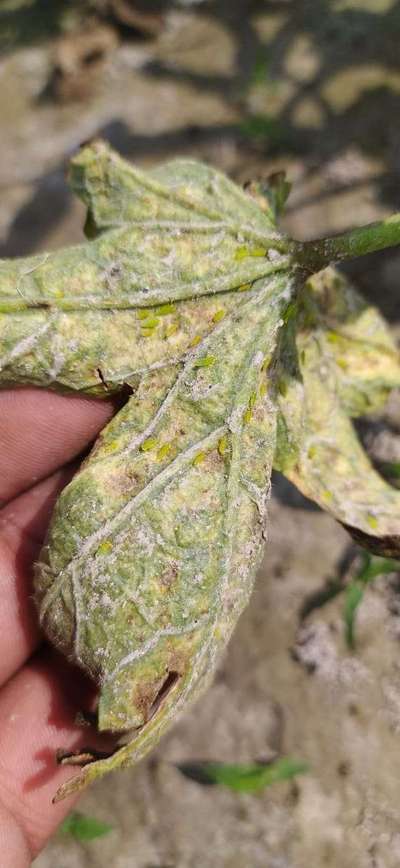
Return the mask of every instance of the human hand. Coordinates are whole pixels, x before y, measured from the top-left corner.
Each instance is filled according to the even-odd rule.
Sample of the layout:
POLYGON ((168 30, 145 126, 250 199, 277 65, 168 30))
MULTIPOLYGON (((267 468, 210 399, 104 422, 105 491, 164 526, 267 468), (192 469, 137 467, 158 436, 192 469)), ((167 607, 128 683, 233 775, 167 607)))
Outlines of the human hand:
POLYGON ((42 641, 32 595, 32 566, 39 553, 56 498, 75 470, 73 461, 90 443, 112 415, 112 402, 95 401, 73 396, 65 397, 29 388, 0 391, 0 840, 2 868, 27 868, 73 804, 74 797, 53 806, 51 800, 58 786, 71 775, 71 770, 55 765, 56 748, 74 749, 89 744, 100 749, 105 747, 105 740, 75 724, 76 712, 89 706, 94 691, 83 676, 73 669, 42 641))

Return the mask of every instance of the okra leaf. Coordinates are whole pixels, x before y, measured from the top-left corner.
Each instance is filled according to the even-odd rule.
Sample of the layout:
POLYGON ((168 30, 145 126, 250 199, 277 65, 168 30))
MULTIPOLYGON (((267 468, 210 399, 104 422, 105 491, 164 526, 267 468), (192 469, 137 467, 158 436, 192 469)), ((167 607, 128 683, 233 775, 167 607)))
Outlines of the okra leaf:
POLYGON ((304 290, 298 326, 300 332, 310 332, 311 328, 324 356, 334 366, 341 403, 348 414, 355 417, 378 411, 383 407, 391 390, 400 386, 400 355, 386 322, 377 309, 366 302, 344 275, 331 266, 309 279, 304 290))
POLYGON ((42 626, 51 640, 68 656, 74 658, 100 686, 98 729, 132 733, 132 740, 108 758, 87 763, 78 777, 61 788, 58 798, 66 795, 107 770, 134 762, 144 756, 185 705, 208 681, 248 598, 262 550, 270 472, 275 446, 276 407, 273 401, 273 371, 267 367, 277 345, 290 290, 287 278, 278 277, 273 281, 260 281, 251 296, 216 325, 214 331, 177 367, 155 371, 143 378, 137 391, 101 434, 93 452, 75 478, 60 495, 36 572, 36 593, 42 626))
POLYGON ((188 350, 206 335, 226 312, 242 303, 241 291, 251 292, 255 280, 288 271, 289 259, 280 253, 286 243, 255 203, 219 173, 194 163, 176 161, 158 172, 165 184, 130 166, 103 146, 85 148, 73 162, 72 179, 76 188, 87 200, 99 225, 114 226, 91 242, 65 250, 0 263, 0 386, 30 384, 103 396, 121 388, 122 383, 136 384, 145 373, 180 361, 188 350), (116 210, 120 217, 117 227, 113 215, 116 210), (188 184, 192 172, 193 185, 188 184))
POLYGON ((150 224, 155 221, 176 224, 228 224, 253 240, 261 237, 263 244, 267 235, 275 234, 278 239, 274 218, 270 212, 262 209, 245 193, 222 173, 211 167, 192 160, 182 159, 174 160, 149 172, 144 172, 126 162, 104 142, 96 141, 79 151, 70 164, 69 180, 73 191, 87 204, 89 223, 97 232, 125 224, 150 224))
MULTIPOLYGON (((59 753, 59 761, 83 768, 58 791, 59 800, 109 770, 134 763, 146 754, 189 702, 206 686, 250 593, 265 537, 266 506, 272 463, 305 493, 326 508, 371 550, 394 556, 399 552, 399 492, 387 485, 373 470, 356 437, 349 417, 380 405, 383 397, 399 380, 398 357, 382 320, 331 272, 304 285, 309 263, 320 263, 326 249, 352 255, 356 243, 344 236, 314 244, 292 242, 277 231, 274 220, 289 189, 284 182, 273 209, 262 191, 250 186, 247 195, 215 170, 192 161, 174 161, 148 174, 130 166, 101 142, 84 148, 72 161, 71 183, 88 207, 87 231, 93 239, 73 248, 0 263, 0 387, 26 384, 103 396, 130 385, 131 398, 100 435, 78 474, 59 496, 35 573, 35 592, 41 623, 48 638, 90 675, 99 688, 98 729, 116 732, 121 742, 108 757, 88 750, 80 754, 59 753)), ((397 244, 399 217, 357 231, 357 246, 397 244)))
POLYGON ((350 418, 343 407, 342 398, 335 361, 326 350, 326 345, 320 335, 313 330, 297 330, 295 325, 287 330, 280 361, 278 438, 274 466, 285 474, 308 498, 312 499, 344 525, 356 541, 378 555, 397 557, 400 551, 400 492, 388 484, 374 469, 357 436, 350 418))

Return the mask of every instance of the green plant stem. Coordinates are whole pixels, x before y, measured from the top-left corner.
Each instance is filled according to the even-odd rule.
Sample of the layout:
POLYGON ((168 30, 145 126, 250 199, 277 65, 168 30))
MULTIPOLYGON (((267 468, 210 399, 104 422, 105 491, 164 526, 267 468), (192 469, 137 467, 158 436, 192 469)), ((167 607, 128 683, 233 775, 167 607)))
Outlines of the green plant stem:
POLYGON ((291 251, 298 263, 307 270, 315 272, 331 263, 356 258, 373 252, 400 245, 400 212, 384 220, 373 223, 330 238, 304 242, 294 242, 292 246, 291 251))

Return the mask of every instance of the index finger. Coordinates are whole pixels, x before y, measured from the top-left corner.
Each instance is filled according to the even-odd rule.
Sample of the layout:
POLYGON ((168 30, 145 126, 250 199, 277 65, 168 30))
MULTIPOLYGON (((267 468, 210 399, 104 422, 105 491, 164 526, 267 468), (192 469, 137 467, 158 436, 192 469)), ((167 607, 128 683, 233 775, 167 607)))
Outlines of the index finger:
POLYGON ((20 493, 69 462, 85 449, 111 417, 115 406, 112 401, 88 398, 77 395, 62 395, 33 388, 0 390, 0 507, 20 493))
MULTIPOLYGON (((53 805, 52 800, 58 787, 73 775, 74 769, 56 764, 57 749, 72 751, 86 747, 108 753, 116 743, 110 735, 100 735, 91 727, 84 728, 76 723, 77 711, 91 709, 95 700, 94 689, 81 673, 73 668, 54 651, 44 647, 0 690, 0 729, 2 733, 2 749, 0 755, 0 800, 9 810, 23 832, 31 857, 36 856, 75 801, 75 796, 53 805)), ((6 862, 7 868, 14 868, 15 862, 6 862)))

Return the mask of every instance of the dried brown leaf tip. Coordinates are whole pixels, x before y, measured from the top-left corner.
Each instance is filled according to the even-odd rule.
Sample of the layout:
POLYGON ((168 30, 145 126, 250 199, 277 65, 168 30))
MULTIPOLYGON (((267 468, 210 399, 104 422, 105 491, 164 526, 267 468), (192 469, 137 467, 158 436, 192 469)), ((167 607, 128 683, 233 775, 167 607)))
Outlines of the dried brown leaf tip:
POLYGON ((69 758, 82 769, 56 795, 61 799, 110 769, 135 763, 151 749, 187 703, 206 686, 250 593, 263 548, 270 475, 274 465, 374 551, 399 552, 400 493, 384 483, 373 470, 354 433, 350 417, 374 410, 400 381, 399 355, 378 312, 368 306, 332 268, 306 282, 304 263, 310 253, 278 231, 268 196, 261 205, 214 169, 189 160, 173 161, 147 174, 130 165, 100 142, 85 147, 71 162, 70 182, 87 206, 90 241, 70 249, 0 264, 0 386, 27 384, 100 396, 130 385, 130 399, 101 434, 87 461, 59 498, 36 570, 36 598, 42 626, 50 640, 89 674, 99 687, 98 728, 122 734, 125 742, 108 757, 89 752, 69 758))

